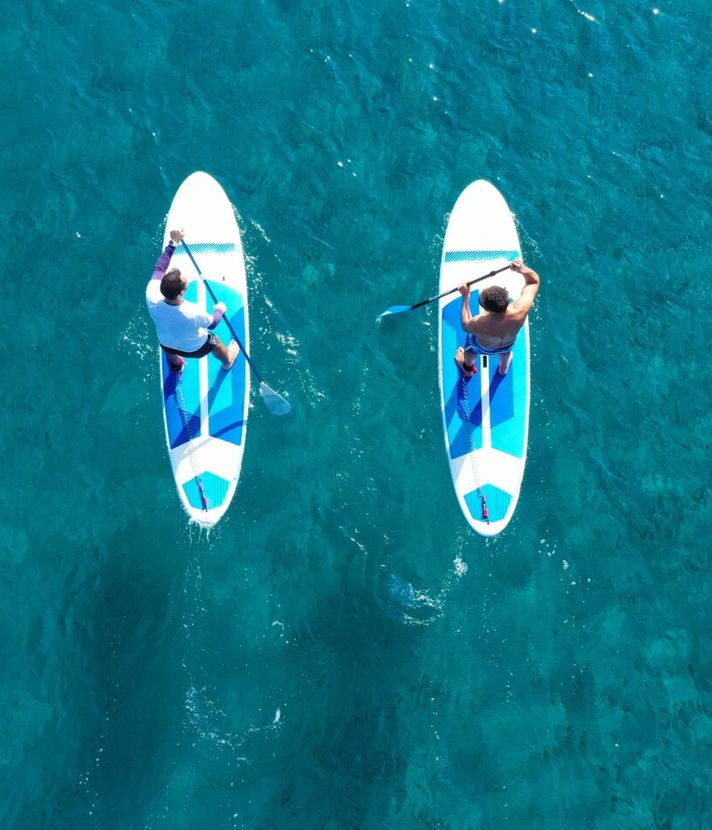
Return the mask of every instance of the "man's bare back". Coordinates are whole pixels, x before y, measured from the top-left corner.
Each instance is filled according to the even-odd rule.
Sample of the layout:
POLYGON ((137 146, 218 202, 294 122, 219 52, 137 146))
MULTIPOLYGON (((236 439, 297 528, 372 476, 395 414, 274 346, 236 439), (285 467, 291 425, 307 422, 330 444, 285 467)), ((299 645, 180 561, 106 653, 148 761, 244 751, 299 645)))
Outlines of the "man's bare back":
POLYGON ((499 355, 499 373, 505 375, 511 362, 512 354, 511 349, 518 333, 525 321, 540 287, 540 279, 537 273, 523 264, 520 258, 511 263, 512 269, 522 274, 526 283, 519 297, 510 304, 505 289, 497 287, 486 288, 480 295, 480 310, 476 317, 472 315, 470 308, 470 287, 466 284, 459 285, 459 290, 462 296, 461 325, 469 335, 465 350, 461 347, 456 351, 455 360, 469 379, 476 371, 475 362, 477 353, 484 354, 493 353, 499 355))

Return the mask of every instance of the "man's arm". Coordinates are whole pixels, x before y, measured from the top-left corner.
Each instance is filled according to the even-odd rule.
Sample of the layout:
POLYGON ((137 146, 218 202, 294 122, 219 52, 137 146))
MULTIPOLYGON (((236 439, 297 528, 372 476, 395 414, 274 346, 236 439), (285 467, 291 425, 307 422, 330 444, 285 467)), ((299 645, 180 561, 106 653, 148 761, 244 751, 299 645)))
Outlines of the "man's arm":
POLYGON ((226 312, 226 306, 223 302, 219 302, 214 305, 214 309, 211 323, 208 325, 208 329, 212 330, 216 328, 220 320, 226 312))
POLYGON ((183 230, 172 230, 170 233, 170 240, 161 255, 155 263, 151 279, 154 280, 161 280, 165 274, 176 247, 183 238, 183 230))
POLYGON ((526 315, 532 306, 539 290, 541 282, 538 274, 532 269, 526 266, 520 258, 512 262, 511 267, 512 269, 521 273, 525 281, 525 285, 522 290, 520 296, 513 302, 511 307, 513 311, 526 315))
POLYGON ((174 251, 176 246, 169 242, 155 264, 151 278, 151 280, 161 280, 165 274, 167 270, 174 251))
POLYGON ((462 296, 461 319, 461 325, 464 330, 471 333, 475 333, 475 327, 474 322, 476 318, 472 316, 470 308, 470 286, 464 283, 457 287, 462 296))

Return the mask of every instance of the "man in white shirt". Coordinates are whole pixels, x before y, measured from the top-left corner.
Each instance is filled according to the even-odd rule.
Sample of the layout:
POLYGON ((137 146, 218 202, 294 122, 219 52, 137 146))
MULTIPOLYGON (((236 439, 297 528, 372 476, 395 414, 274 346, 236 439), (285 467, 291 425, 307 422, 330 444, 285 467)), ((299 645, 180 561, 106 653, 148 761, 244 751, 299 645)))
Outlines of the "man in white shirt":
POLYGON ((204 311, 196 304, 183 299, 189 283, 177 268, 167 270, 175 248, 183 238, 183 230, 171 230, 168 244, 154 266, 152 277, 146 288, 146 300, 150 316, 155 324, 159 342, 173 368, 180 373, 185 365, 184 357, 199 358, 211 352, 221 361, 225 370, 229 370, 233 365, 239 350, 237 342, 232 339, 226 348, 220 338, 209 330, 214 328, 227 310, 223 302, 215 304, 212 316, 204 311))

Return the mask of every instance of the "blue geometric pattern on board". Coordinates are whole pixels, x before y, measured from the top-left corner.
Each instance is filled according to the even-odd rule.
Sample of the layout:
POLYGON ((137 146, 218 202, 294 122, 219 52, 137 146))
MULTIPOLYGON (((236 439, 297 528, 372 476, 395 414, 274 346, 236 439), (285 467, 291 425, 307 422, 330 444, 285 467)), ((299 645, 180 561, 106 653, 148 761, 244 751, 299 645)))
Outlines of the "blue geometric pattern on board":
MULTIPOLYGON (((458 346, 464 346, 466 335, 462 328, 460 320, 461 300, 456 298, 444 306, 442 313, 442 343, 443 389, 445 401, 445 417, 450 457, 455 459, 482 447, 482 410, 479 381, 477 374, 467 383, 454 360, 454 355, 458 346)), ((478 291, 471 291, 471 303, 476 305, 478 300, 478 291)), ((480 361, 478 355, 477 366, 480 361)))
MULTIPOLYGON (((201 474, 200 479, 209 508, 215 508, 221 506, 227 493, 230 482, 208 471, 201 474)), ((184 492, 189 503, 192 507, 199 510, 203 510, 203 503, 197 481, 194 478, 183 484, 184 492)))
POLYGON ((526 344, 527 332, 522 328, 515 341, 511 366, 504 377, 498 373, 498 358, 494 357, 489 359, 489 385, 491 440, 492 446, 510 455, 520 458, 524 455, 524 440, 527 408, 526 401, 527 390, 526 381, 526 344))
POLYGON ((184 299, 190 302, 196 303, 198 299, 198 290, 197 288, 198 284, 197 280, 194 280, 189 283, 184 299))
POLYGON ((482 509, 481 494, 485 497, 490 522, 496 522, 501 520, 505 517, 511 501, 511 495, 490 484, 485 484, 478 490, 472 491, 465 496, 464 499, 472 517, 476 520, 484 523, 482 516, 482 509))
MULTIPOLYGON (((179 376, 170 366, 164 351, 161 349, 164 382, 163 389, 166 418, 170 447, 175 448, 200 435, 200 409, 198 360, 188 360, 180 377, 181 388, 178 393, 185 406, 185 410, 182 414, 176 397, 176 387, 179 376), (187 421, 190 434, 186 431, 184 421, 187 421)), ((184 298, 191 302, 197 302, 197 282, 190 282, 184 298)))
MULTIPOLYGON (((231 370, 227 372, 223 370, 219 361, 213 359, 208 362, 208 374, 209 435, 236 445, 242 444, 245 423, 243 416, 247 377, 247 364, 241 350, 231 370)), ((243 299, 239 293, 222 283, 210 280, 209 283, 218 300, 224 302, 227 307, 230 322, 243 345, 245 341, 245 317, 243 299)), ((232 336, 223 317, 214 331, 227 346, 232 336)))
MULTIPOLYGON (((445 415, 450 456, 452 460, 482 447, 482 407, 479 375, 475 375, 467 384, 452 358, 458 346, 464 346, 466 336, 460 324, 461 301, 456 298, 443 308, 442 317, 443 388, 445 397, 445 415)), ((527 412, 526 354, 528 331, 521 329, 515 341, 512 362, 504 378, 498 371, 498 356, 488 357, 491 446, 520 459, 525 451, 524 441, 527 412)), ((477 309, 479 292, 471 290, 471 308, 477 309)), ((483 371, 482 356, 478 355, 475 361, 479 371, 483 371)))
POLYGON ((445 252, 444 258, 444 262, 472 262, 492 260, 504 258, 510 261, 512 261, 520 256, 519 251, 511 250, 458 250, 445 252))
POLYGON ((168 431, 170 448, 175 448, 200 435, 200 417, 198 360, 187 360, 180 378, 177 372, 172 369, 164 351, 161 348, 161 356, 164 381, 163 390, 166 420, 168 431), (179 401, 185 406, 183 413, 179 401), (179 390, 176 389, 179 382, 181 386, 179 390), (188 427, 186 431, 186 422, 188 427))
MULTIPOLYGON (((240 353, 229 373, 224 371, 219 360, 212 356, 207 357, 209 391, 208 396, 209 418, 209 435, 239 446, 243 441, 245 424, 243 419, 244 399, 246 390, 247 368, 244 356, 240 353)), ((187 359, 180 379, 181 387, 176 398, 177 373, 171 370, 166 355, 162 353, 164 372, 164 397, 170 447, 175 448, 199 436, 201 427, 200 410, 199 360, 187 359), (185 402, 182 414, 178 400, 185 402), (188 421, 188 431, 184 426, 188 421)), ((231 324, 243 343, 245 339, 245 316, 242 296, 233 289, 220 282, 210 280, 210 285, 219 301, 225 302, 231 324)), ((214 331, 226 346, 232 337, 223 318, 214 331)), ((185 297, 189 302, 198 302, 198 280, 190 281, 185 297)), ((212 301, 208 296, 208 310, 212 310, 212 301)))

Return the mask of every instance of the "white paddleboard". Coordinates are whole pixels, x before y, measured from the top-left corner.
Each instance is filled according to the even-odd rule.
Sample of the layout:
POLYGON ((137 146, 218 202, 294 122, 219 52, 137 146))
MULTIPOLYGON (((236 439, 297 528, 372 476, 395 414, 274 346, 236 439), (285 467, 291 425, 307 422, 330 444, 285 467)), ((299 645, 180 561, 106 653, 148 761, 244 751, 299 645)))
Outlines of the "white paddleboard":
MULTIPOLYGON (((248 366, 241 351, 230 371, 223 370, 221 362, 211 354, 199 359, 188 359, 180 377, 171 367, 163 351, 159 349, 165 432, 171 464, 180 500, 191 519, 204 527, 213 527, 224 514, 236 490, 245 447, 250 381, 248 366)), ((225 303, 229 319, 242 344, 249 350, 249 336, 246 273, 241 238, 232 205, 219 183, 205 172, 195 172, 182 183, 174 198, 167 218, 164 245, 168 243, 170 229, 182 228, 189 248, 204 277, 209 281, 217 300, 225 303)), ((184 299, 197 303, 212 314, 213 302, 183 246, 179 244, 168 268, 178 267, 190 282, 184 299)), ((214 331, 227 347, 232 336, 223 317, 214 331)))
MULTIPOLYGON (((457 292, 439 300, 439 372, 445 443, 453 484, 461 509, 470 526, 481 535, 492 536, 502 531, 512 518, 519 496, 526 460, 530 394, 530 356, 528 320, 519 332, 513 348, 513 358, 506 376, 499 375, 497 356, 477 356, 478 373, 467 382, 453 359, 457 346, 464 346, 466 336, 460 321, 462 296, 457 292)), ((514 219, 503 197, 492 184, 480 179, 469 185, 459 197, 449 218, 441 262, 439 294, 499 268, 522 255, 514 219)), ((507 270, 473 286, 470 305, 473 315, 477 315, 479 291, 490 285, 505 286, 511 299, 517 299, 524 285, 524 279, 518 272, 507 270)))

